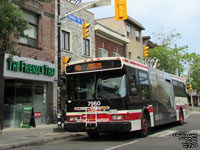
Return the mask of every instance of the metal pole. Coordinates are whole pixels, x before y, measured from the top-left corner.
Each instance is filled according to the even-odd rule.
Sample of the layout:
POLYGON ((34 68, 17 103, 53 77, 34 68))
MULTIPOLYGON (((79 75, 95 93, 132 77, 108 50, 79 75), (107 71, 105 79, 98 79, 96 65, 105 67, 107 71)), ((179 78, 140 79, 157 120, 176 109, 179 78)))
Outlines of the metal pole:
MULTIPOLYGON (((58 54, 57 52, 58 58, 57 57, 58 61, 57 64, 58 66, 58 86, 57 91, 58 93, 57 94, 57 98, 59 98, 58 94, 59 95, 59 91, 58 88, 59 90, 59 85, 61 77, 61 22, 58 21, 57 26, 58 24, 58 38, 57 36, 58 40, 58 44, 57 42, 58 46, 58 54)), ((60 0, 57 0, 58 13, 57 11, 58 15, 58 20, 60 17, 60 0)), ((59 109, 58 100, 57 101, 57 111, 59 109)))
MULTIPOLYGON (((193 109, 193 103, 192 94, 192 90, 190 90, 190 88, 189 89, 189 91, 190 95, 189 93, 192 105, 192 111, 193 109)), ((188 73, 189 73, 188 77, 189 75, 189 87, 190 87, 191 83, 191 75, 190 68, 188 73)))

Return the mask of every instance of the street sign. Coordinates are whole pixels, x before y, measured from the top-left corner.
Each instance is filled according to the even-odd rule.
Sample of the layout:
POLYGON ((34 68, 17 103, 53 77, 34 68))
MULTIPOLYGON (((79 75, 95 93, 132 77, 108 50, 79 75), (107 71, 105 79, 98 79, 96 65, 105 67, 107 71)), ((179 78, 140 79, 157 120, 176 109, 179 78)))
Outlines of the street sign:
MULTIPOLYGON (((68 19, 82 25, 82 19, 72 14, 71 15, 66 17, 68 19)), ((68 12, 65 13, 68 14, 68 12)))
POLYGON ((22 128, 29 128, 31 126, 36 127, 35 123, 34 112, 33 107, 24 107, 22 114, 22 118, 20 126, 22 128))

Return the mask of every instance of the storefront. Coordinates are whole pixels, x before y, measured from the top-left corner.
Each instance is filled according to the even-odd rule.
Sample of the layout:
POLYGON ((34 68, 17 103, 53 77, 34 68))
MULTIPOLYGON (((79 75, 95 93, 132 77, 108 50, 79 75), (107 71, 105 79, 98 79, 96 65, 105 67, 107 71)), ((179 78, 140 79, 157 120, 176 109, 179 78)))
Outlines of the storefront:
POLYGON ((26 58, 14 56, 12 58, 9 54, 5 54, 4 61, 4 77, 5 81, 4 88, 4 101, 3 124, 4 128, 15 127, 20 127, 20 121, 21 123, 23 109, 25 106, 29 106, 33 107, 36 125, 45 124, 50 122, 48 118, 52 117, 53 101, 53 84, 55 71, 54 64, 47 62, 26 58))

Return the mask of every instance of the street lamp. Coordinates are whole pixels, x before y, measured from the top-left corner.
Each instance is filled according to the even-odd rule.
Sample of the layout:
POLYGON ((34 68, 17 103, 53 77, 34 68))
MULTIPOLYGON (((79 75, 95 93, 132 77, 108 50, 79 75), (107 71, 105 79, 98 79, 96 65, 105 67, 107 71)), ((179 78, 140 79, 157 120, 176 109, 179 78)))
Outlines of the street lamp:
MULTIPOLYGON (((189 69, 189 73, 188 71, 189 75, 188 74, 189 77, 189 87, 191 86, 191 73, 192 73, 197 70, 200 69, 200 67, 192 70, 189 69)), ((192 111, 193 109, 193 103, 192 92, 192 88, 190 91, 190 88, 189 89, 190 93, 190 97, 192 104, 192 111)))

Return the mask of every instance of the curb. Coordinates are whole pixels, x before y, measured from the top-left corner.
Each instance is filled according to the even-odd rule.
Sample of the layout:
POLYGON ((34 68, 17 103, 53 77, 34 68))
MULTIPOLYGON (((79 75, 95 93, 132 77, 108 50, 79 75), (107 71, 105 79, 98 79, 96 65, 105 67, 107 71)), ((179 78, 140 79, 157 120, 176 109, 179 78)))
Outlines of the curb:
POLYGON ((65 135, 52 137, 42 138, 36 140, 30 141, 25 142, 17 143, 8 144, 0 146, 0 150, 4 150, 8 149, 17 148, 19 147, 31 145, 44 143, 51 142, 57 140, 59 140, 68 138, 72 137, 70 138, 74 137, 83 136, 83 134, 72 134, 68 135, 65 135))

